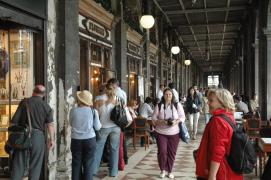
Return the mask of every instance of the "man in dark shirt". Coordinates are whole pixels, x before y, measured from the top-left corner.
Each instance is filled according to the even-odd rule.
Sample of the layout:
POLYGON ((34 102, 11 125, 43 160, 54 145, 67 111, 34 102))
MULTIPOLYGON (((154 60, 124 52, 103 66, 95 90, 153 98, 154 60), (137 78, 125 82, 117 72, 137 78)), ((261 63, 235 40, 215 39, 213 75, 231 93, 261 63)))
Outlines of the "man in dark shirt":
MULTIPOLYGON (((42 100, 45 94, 45 87, 42 85, 38 85, 34 88, 32 97, 26 100, 28 104, 30 113, 31 120, 32 130, 31 142, 32 146, 30 150, 20 151, 14 151, 14 157, 12 162, 12 166, 11 179, 14 180, 22 179, 26 171, 29 170, 28 175, 29 180, 38 180, 40 176, 41 169, 45 151, 46 146, 45 145, 45 128, 47 128, 50 139, 48 141, 48 148, 50 149, 54 147, 55 143, 54 135, 55 131, 54 126, 52 114, 52 110, 48 104, 42 100), (27 161, 29 158, 29 169, 26 169, 27 161)), ((28 124, 26 107, 23 101, 19 104, 18 108, 11 121, 14 124, 28 124)))

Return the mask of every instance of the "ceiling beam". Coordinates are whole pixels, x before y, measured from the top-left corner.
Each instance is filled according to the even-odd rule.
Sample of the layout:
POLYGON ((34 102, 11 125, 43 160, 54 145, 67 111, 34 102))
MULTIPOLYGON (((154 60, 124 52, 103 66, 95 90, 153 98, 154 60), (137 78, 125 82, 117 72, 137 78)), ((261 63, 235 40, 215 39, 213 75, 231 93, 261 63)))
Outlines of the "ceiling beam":
POLYGON ((180 24, 176 27, 178 28, 191 27, 191 26, 195 27, 202 26, 214 26, 229 25, 239 25, 242 23, 240 22, 212 22, 210 23, 205 23, 201 24, 203 23, 191 24, 180 24))
MULTIPOLYGON (((221 50, 219 49, 214 49, 212 50, 213 54, 218 54, 218 56, 221 50)), ((227 53, 227 54, 231 52, 231 50, 229 49, 224 50, 223 48, 223 52, 224 54, 227 53)), ((196 51, 190 51, 194 53, 192 54, 200 52, 198 50, 196 51)))
MULTIPOLYGON (((224 35, 222 34, 229 35, 236 35, 240 32, 236 31, 232 31, 234 32, 228 32, 222 33, 224 32, 212 33, 208 33, 208 34, 209 35, 213 36, 218 35, 224 35)), ((206 36, 207 34, 207 33, 201 33, 197 34, 194 34, 197 36, 206 36)), ((182 37, 189 37, 194 36, 191 34, 184 34, 186 35, 182 35, 182 37)))
MULTIPOLYGON (((221 45, 210 45, 210 48, 214 49, 215 48, 219 48, 220 51, 221 45)), ((196 46, 189 46, 189 49, 193 51, 194 50, 198 47, 196 46)), ((228 48, 231 48, 233 46, 231 45, 226 45, 222 47, 228 48)), ((203 45, 199 47, 205 48, 205 45, 203 45)))
MULTIPOLYGON (((203 56, 202 51, 200 47, 199 48, 199 43, 197 42, 197 38, 195 35, 193 36, 194 40, 198 46, 198 50, 201 52, 202 58, 203 56)), ((185 7, 184 4, 182 0, 179 0, 179 3, 183 11, 184 9, 185 11, 185 7)), ((190 20, 187 13, 184 13, 188 24, 191 24, 190 20)), ((192 26, 189 27, 192 34, 195 34, 192 26)))
POLYGON ((233 11, 242 10, 246 9, 246 6, 234 6, 230 7, 226 7, 218 8, 214 8, 198 9, 190 9, 176 10, 170 11, 166 11, 165 10, 166 14, 171 15, 180 14, 184 14, 199 13, 203 13, 208 12, 206 13, 212 12, 216 12, 233 11))
MULTIPOLYGON (((211 38, 210 43, 215 42, 228 41, 235 41, 235 38, 229 38, 225 39, 221 40, 223 39, 212 39, 211 38)), ((193 43, 196 41, 184 41, 184 43, 193 43)), ((206 40, 197 40, 197 42, 206 42, 206 40)))
MULTIPOLYGON (((226 11, 226 16, 225 14, 224 22, 227 22, 228 21, 229 11, 226 11)), ((220 55, 221 54, 223 50, 224 42, 225 41, 222 41, 221 51, 220 55)), ((230 7, 230 1, 232 0, 227 0, 227 7, 230 7)), ((226 25, 225 23, 223 30, 224 33, 226 30, 226 25)), ((225 36, 223 33, 222 38, 224 40, 225 38, 225 36)))

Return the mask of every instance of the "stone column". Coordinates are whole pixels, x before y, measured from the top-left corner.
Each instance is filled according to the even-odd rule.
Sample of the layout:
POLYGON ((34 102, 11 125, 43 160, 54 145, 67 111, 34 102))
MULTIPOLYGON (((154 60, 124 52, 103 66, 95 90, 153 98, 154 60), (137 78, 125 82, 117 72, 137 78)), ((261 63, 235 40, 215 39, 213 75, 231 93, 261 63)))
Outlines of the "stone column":
POLYGON ((145 66, 146 70, 145 85, 145 96, 148 97, 150 92, 149 84, 150 82, 150 33, 148 29, 146 31, 146 37, 145 52, 145 66))
POLYGON ((254 66, 255 74, 255 86, 254 84, 255 88, 255 92, 258 96, 259 92, 259 40, 257 40, 259 39, 255 40, 255 46, 254 44, 255 50, 255 68, 254 66))
MULTIPOLYGON (((57 23, 56 14, 57 8, 54 0, 48 0, 48 7, 47 34, 47 46, 46 45, 45 48, 45 52, 48 52, 48 54, 46 66, 46 72, 47 78, 45 82, 47 84, 45 84, 47 88, 47 99, 49 104, 53 111, 53 116, 55 124, 55 128, 58 129, 57 112, 58 112, 57 105, 57 80, 58 79, 55 72, 56 70, 56 56, 55 52, 56 46, 56 35, 57 23)), ((56 179, 57 156, 57 151, 58 145, 56 142, 57 145, 53 150, 49 152, 48 157, 48 179, 56 179)))
POLYGON ((48 0, 48 8, 47 35, 47 49, 48 55, 46 64, 47 76, 47 82, 46 80, 48 101, 53 110, 56 129, 56 146, 53 150, 49 152, 48 167, 48 179, 71 179, 71 163, 70 140, 69 112, 73 105, 74 105, 76 92, 79 85, 79 33, 78 19, 79 9, 79 0, 70 1, 58 0, 59 1, 48 0))
POLYGON ((256 26, 255 33, 255 37, 254 50, 255 54, 253 55, 255 55, 254 60, 255 58, 255 68, 254 66, 255 74, 255 86, 254 84, 255 88, 255 92, 258 96, 259 94, 259 41, 258 37, 259 31, 258 33, 259 29, 259 11, 257 10, 255 11, 254 11, 256 19, 256 23, 255 28, 256 26))
POLYGON ((266 108, 266 119, 270 119, 271 117, 271 84, 271 73, 268 73, 269 70, 271 70, 271 26, 269 27, 267 27, 264 31, 265 36, 266 34, 267 46, 267 54, 266 63, 266 67, 261 67, 264 68, 267 73, 265 74, 266 76, 266 100, 265 104, 266 108))
POLYGON ((113 42, 114 52, 115 56, 113 60, 113 64, 116 70, 117 75, 117 79, 119 80, 121 88, 125 91, 128 92, 128 83, 126 75, 128 75, 127 64, 127 35, 126 37, 127 30, 127 26, 124 21, 123 16, 124 13, 123 8, 123 4, 121 0, 117 0, 115 1, 111 1, 112 5, 112 9, 116 19, 118 19, 114 25, 112 29, 113 42))
POLYGON ((159 32, 159 47, 158 52, 159 50, 158 63, 158 75, 160 79, 160 83, 162 83, 163 73, 162 67, 163 61, 162 57, 163 41, 163 17, 161 16, 161 17, 157 19, 159 19, 158 24, 159 22, 158 34, 159 32))

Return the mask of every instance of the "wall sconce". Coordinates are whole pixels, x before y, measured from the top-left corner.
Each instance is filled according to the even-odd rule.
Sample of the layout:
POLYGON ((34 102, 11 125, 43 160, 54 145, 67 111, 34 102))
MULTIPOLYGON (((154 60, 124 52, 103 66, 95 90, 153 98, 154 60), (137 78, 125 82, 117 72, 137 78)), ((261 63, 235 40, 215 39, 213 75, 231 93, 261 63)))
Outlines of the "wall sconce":
POLYGON ((153 27, 155 21, 152 15, 143 15, 140 20, 140 23, 143 28, 148 29, 149 29, 153 27))

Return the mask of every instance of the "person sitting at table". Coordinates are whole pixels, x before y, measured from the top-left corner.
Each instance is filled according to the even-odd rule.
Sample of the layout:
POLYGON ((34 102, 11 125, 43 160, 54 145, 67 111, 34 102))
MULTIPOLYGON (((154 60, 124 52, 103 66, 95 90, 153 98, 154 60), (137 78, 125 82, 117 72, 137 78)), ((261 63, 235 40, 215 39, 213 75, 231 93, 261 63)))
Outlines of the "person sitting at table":
POLYGON ((153 113, 153 109, 151 107, 152 102, 152 98, 148 97, 145 99, 145 100, 144 104, 140 106, 139 111, 139 115, 142 117, 147 118, 145 119, 151 118, 153 113))
POLYGON ((133 119, 137 117, 138 115, 137 111, 138 107, 137 101, 135 100, 130 100, 128 103, 128 109, 133 119))
POLYGON ((250 112, 254 115, 256 115, 256 114, 258 111, 259 107, 258 98, 257 94, 254 93, 252 96, 252 97, 249 102, 249 108, 250 112))
POLYGON ((238 95, 234 95, 233 97, 236 108, 236 111, 240 111, 245 113, 245 114, 249 112, 247 104, 243 102, 241 97, 238 95))

